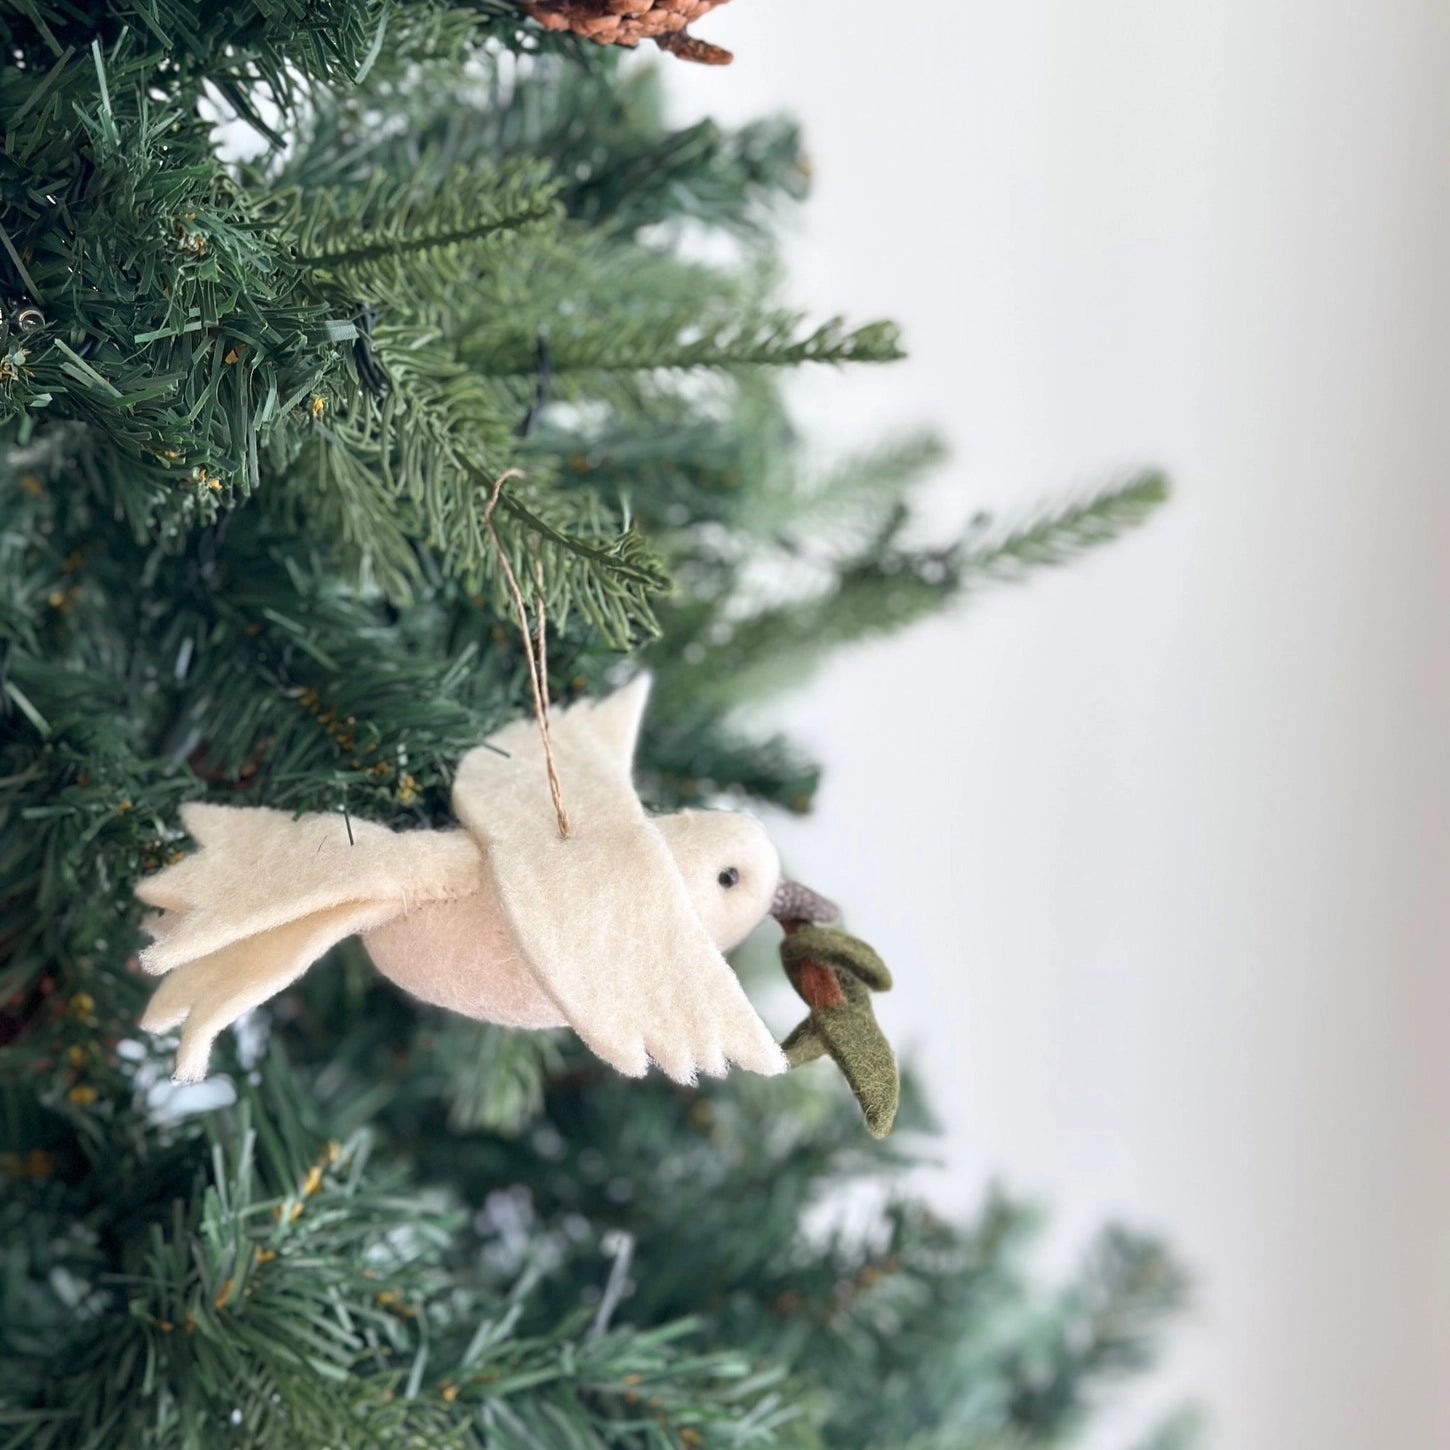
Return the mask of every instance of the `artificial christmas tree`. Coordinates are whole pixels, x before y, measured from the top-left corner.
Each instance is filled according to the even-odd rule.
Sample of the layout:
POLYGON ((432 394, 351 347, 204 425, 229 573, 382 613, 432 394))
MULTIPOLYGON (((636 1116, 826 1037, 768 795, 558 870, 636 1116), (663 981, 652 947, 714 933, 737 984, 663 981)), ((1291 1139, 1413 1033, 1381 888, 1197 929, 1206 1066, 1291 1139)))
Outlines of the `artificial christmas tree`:
MULTIPOLYGON (((850 1233, 806 1215, 839 1182, 891 1182, 909 1151, 867 1139, 848 1093, 827 1067, 693 1088, 620 1078, 567 1037, 516 1031, 423 1008, 378 978, 350 944, 217 1043, 211 1084, 174 1087, 167 1048, 137 1030, 148 992, 135 888, 186 857, 179 807, 192 800, 414 830, 445 828, 457 760, 528 710, 539 665, 556 702, 603 696, 631 660, 656 678, 635 784, 656 810, 729 801, 806 810, 817 772, 790 744, 742 731, 732 708, 802 674, 823 651, 928 614, 981 582, 1056 562, 1135 523, 1163 492, 1155 476, 935 549, 908 543, 909 491, 937 450, 914 437, 820 474, 809 467, 781 402, 779 371, 807 362, 886 362, 899 354, 890 326, 807 325, 772 299, 772 224, 807 173, 790 125, 669 127, 652 74, 500 0, 464 4, 15 0, 0 7, 0 305, 0 1445, 17 1447, 628 1446, 997 1446, 1058 1440, 1078 1423, 1099 1379, 1143 1362, 1146 1334, 1181 1297, 1181 1276, 1156 1243, 1113 1230, 1063 1293, 1033 1290, 1019 1259, 1029 1214, 1000 1200, 963 1228, 889 1194, 871 1231, 850 1233), (788 598, 759 587, 772 566, 807 559, 803 586, 788 598)), ((926 1125, 908 1077, 900 1125, 926 1125)))

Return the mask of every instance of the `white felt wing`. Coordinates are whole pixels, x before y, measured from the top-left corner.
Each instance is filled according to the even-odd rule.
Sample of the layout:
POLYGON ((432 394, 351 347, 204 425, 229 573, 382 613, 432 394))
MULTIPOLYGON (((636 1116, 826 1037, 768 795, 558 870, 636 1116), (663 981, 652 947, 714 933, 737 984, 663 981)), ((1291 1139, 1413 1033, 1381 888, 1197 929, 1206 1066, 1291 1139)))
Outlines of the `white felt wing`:
POLYGON ((723 1074, 729 1060, 766 1075, 785 1070, 785 1058, 696 913, 664 838, 647 817, 631 784, 631 756, 649 685, 644 677, 600 703, 581 703, 554 715, 552 743, 572 832, 566 840, 558 834, 537 727, 530 719, 514 723, 461 761, 453 798, 455 812, 485 848, 504 915, 524 961, 579 1036, 600 1057, 627 1075, 643 1076, 651 1058, 676 1081, 693 1082, 698 1072, 723 1074))
POLYGON ((321 955, 340 940, 402 915, 413 905, 467 895, 483 885, 482 861, 476 844, 464 832, 394 832, 365 821, 348 823, 334 814, 294 818, 284 811, 193 804, 182 808, 183 823, 201 849, 138 886, 138 897, 163 911, 149 926, 156 939, 141 955, 146 971, 169 974, 150 1002, 141 1026, 157 1032, 183 1024, 175 1075, 186 1081, 204 1076, 211 1046, 220 1030, 297 979, 321 955))

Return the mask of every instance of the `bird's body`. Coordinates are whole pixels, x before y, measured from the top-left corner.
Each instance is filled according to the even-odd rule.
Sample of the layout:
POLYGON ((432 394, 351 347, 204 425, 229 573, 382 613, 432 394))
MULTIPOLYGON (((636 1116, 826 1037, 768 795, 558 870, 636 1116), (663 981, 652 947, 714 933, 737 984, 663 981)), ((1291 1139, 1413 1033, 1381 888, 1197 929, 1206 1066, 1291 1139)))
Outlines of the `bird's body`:
POLYGON ((632 788, 629 766, 649 684, 644 678, 600 702, 584 702, 556 715, 551 743, 575 823, 568 838, 559 836, 546 784, 542 746, 528 721, 506 727, 461 760, 452 800, 463 829, 394 832, 374 823, 321 814, 293 817, 279 810, 192 804, 181 815, 200 850, 138 886, 138 896, 161 911, 142 961, 148 971, 167 974, 142 1021, 152 1031, 182 1027, 176 1070, 181 1079, 203 1077, 214 1037, 243 1013, 287 987, 334 943, 358 933, 383 975, 424 1001, 481 1019, 521 1028, 572 1027, 597 1054, 626 1074, 642 1075, 652 1059, 678 1081, 724 1071, 730 1060, 764 1074, 784 1071, 786 1060, 722 956, 766 917, 780 883, 778 856, 758 822, 737 813, 692 811, 650 819, 632 788))
POLYGON ((471 1017, 515 1028, 542 1029, 568 1026, 567 1020, 516 950, 500 910, 498 898, 485 876, 486 864, 480 852, 480 889, 465 897, 425 903, 406 915, 399 915, 362 935, 363 944, 377 968, 397 985, 425 1002, 471 1017))

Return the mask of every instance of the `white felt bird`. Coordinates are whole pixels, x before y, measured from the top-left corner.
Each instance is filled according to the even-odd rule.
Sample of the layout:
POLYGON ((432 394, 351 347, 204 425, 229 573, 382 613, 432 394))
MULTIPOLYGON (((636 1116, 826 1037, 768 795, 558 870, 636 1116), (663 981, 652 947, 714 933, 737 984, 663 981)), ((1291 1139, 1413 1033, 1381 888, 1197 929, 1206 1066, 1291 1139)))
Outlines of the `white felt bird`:
MULTIPOLYGON (((557 831, 540 739, 532 721, 511 723, 461 760, 451 800, 462 829, 398 832, 341 816, 191 804, 181 817, 200 850, 140 884, 137 896, 160 911, 141 962, 147 971, 165 975, 141 1022, 157 1033, 182 1026, 175 1076, 192 1081, 204 1077, 213 1040, 225 1027, 293 982, 336 942, 359 932, 378 970, 415 996, 468 1016, 521 1028, 571 1027, 597 1055, 627 1075, 644 1075, 651 1059, 678 1082, 724 1072, 729 1061, 766 1075, 785 1071, 786 1060, 722 954, 742 941, 781 899, 799 911, 803 888, 781 880, 778 855, 758 821, 729 811, 689 811, 649 818, 631 784, 631 761, 650 682, 644 676, 600 702, 581 702, 555 715, 550 739, 573 823, 567 840, 557 831)), ((830 905, 806 893, 827 916, 830 905)))

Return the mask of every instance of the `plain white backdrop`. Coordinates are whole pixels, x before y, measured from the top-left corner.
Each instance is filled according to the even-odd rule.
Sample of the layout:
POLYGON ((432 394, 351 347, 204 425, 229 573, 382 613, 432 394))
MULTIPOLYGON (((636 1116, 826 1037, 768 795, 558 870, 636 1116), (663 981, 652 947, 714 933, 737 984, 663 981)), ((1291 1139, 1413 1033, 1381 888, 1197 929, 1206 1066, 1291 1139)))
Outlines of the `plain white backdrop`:
POLYGON ((1450 609, 1450 7, 1441 0, 1230 0, 1205 7, 1151 0, 916 0, 737 0, 695 28, 738 53, 730 70, 671 69, 681 114, 736 119, 787 108, 806 123, 818 184, 790 253, 793 295, 816 311, 899 318, 912 360, 870 376, 816 375, 798 391, 813 436, 836 448, 923 418, 940 423, 956 450, 930 502, 944 528, 1153 461, 1171 469, 1177 496, 1148 530, 1066 572, 976 600, 953 617, 842 660, 776 711, 830 766, 817 816, 783 833, 792 870, 849 903, 851 924, 883 949, 901 984, 881 1014, 926 1070, 949 1130, 931 1192, 964 1211, 992 1176, 1054 1204, 1056 1263, 1107 1213, 1166 1231, 1198 1273, 1200 1298, 1164 1373, 1117 1411, 1093 1442, 1119 1445, 1188 1390, 1212 1406, 1215 1444, 1235 1450, 1354 1450, 1450 1446, 1450 772, 1446 622, 1450 609))

